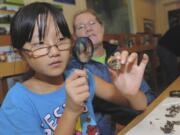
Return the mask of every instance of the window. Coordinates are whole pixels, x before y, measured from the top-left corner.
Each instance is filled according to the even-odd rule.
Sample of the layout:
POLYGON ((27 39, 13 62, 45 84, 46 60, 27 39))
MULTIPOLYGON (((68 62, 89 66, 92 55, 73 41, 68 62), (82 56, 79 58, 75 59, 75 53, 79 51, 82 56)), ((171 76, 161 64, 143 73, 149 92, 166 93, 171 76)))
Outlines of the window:
POLYGON ((117 34, 123 32, 129 33, 130 31, 130 23, 129 19, 128 4, 128 0, 87 0, 87 7, 92 9, 96 11, 98 15, 103 21, 105 26, 106 32, 106 33, 113 34, 117 34))

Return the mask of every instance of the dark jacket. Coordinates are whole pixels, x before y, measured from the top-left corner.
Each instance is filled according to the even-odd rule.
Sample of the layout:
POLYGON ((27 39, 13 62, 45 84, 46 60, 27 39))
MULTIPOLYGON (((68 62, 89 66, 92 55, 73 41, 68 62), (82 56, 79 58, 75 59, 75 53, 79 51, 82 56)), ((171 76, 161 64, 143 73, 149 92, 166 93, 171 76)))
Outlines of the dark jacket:
POLYGON ((180 25, 176 25, 178 26, 175 26, 168 30, 160 39, 158 44, 163 47, 164 47, 173 53, 177 56, 180 56, 180 25))
POLYGON ((113 55, 114 52, 117 51, 118 47, 117 45, 114 45, 107 42, 103 42, 103 46, 106 52, 106 58, 105 59, 107 63, 108 58, 112 55, 113 55))

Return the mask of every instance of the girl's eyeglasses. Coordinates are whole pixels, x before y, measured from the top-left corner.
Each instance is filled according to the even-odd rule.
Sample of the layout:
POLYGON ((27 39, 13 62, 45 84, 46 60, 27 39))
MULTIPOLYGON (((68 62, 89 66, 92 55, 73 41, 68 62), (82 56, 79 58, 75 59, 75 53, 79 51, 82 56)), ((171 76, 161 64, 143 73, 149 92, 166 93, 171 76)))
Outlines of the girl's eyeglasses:
POLYGON ((50 45, 49 43, 42 42, 30 44, 32 45, 32 48, 30 49, 23 48, 20 50, 27 52, 28 54, 29 55, 35 58, 47 55, 49 54, 51 48, 55 46, 59 51, 66 51, 71 49, 71 41, 69 39, 65 38, 58 40, 54 45, 50 45))

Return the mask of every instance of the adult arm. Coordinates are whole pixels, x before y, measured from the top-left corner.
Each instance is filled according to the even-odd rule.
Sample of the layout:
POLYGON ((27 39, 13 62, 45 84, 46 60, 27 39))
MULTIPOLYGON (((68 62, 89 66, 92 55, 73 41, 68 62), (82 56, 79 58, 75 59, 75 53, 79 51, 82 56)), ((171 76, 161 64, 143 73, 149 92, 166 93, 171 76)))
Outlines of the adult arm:
POLYGON ((144 95, 139 89, 136 95, 123 95, 115 86, 110 83, 108 83, 100 78, 96 76, 95 75, 96 87, 96 96, 97 96, 101 98, 110 102, 112 102, 119 105, 129 106, 133 108, 133 109, 140 110, 144 110, 147 105, 147 99, 145 95, 144 95))
POLYGON ((137 110, 144 110, 147 105, 147 101, 146 97, 139 89, 143 77, 144 71, 148 61, 148 57, 147 55, 143 55, 143 58, 139 65, 138 64, 138 57, 137 53, 133 53, 129 55, 127 51, 124 51, 119 55, 116 57, 121 60, 121 64, 122 64, 121 68, 118 72, 118 74, 115 74, 114 81, 114 86, 111 84, 109 84, 106 82, 97 77, 95 77, 96 83, 96 95, 106 100, 111 101, 115 103, 126 105, 130 105, 133 108, 137 110))

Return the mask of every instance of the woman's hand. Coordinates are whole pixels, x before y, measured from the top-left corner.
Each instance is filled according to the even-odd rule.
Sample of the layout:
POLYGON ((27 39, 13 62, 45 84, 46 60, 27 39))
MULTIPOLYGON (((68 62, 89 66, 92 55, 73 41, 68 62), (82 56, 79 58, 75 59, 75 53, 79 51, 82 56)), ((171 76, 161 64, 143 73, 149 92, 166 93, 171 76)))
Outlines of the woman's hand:
POLYGON ((122 94, 127 95, 135 96, 138 93, 142 79, 144 74, 145 68, 147 64, 149 59, 147 55, 145 54, 144 54, 142 59, 140 62, 140 64, 138 64, 138 54, 136 53, 132 53, 129 55, 130 54, 126 51, 122 51, 121 53, 114 53, 116 54, 112 57, 116 57, 116 59, 119 59, 121 64, 120 69, 116 70, 117 71, 110 70, 114 79, 114 83, 119 90, 120 90, 122 94))
POLYGON ((66 84, 67 98, 66 109, 73 112, 74 113, 78 114, 82 113, 85 105, 85 102, 89 96, 89 89, 87 77, 86 71, 76 69, 66 80, 66 84))

